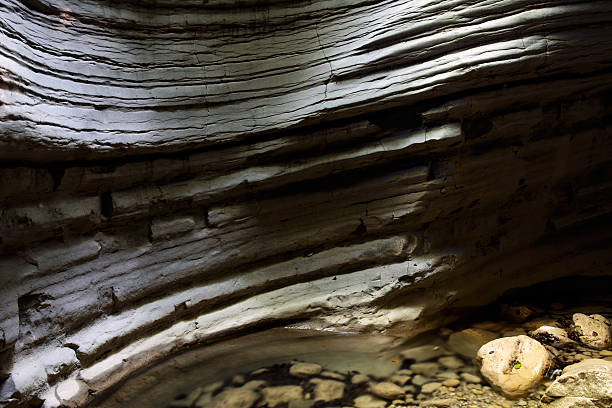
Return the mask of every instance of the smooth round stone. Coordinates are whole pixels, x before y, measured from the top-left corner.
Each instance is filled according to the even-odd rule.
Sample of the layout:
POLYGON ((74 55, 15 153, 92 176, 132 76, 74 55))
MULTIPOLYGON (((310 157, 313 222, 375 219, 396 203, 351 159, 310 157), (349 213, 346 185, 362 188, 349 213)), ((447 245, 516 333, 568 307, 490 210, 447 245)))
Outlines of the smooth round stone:
POLYGON ((331 371, 322 371, 320 374, 321 378, 322 377, 328 378, 340 381, 344 381, 346 377, 342 374, 331 371))
POLYGON ((439 389, 442 385, 441 383, 436 382, 432 382, 430 383, 424 384, 421 389, 421 392, 425 394, 430 394, 439 389))
POLYGON ((387 406, 387 402, 374 396, 367 394, 369 395, 363 395, 358 397, 354 399, 354 408, 383 408, 387 406))
POLYGON ((369 377, 365 375, 360 374, 356 374, 351 377, 351 383, 356 385, 361 384, 367 383, 369 381, 369 377))
POLYGON ((575 313, 572 317, 576 332, 580 341, 586 345, 599 349, 604 349, 612 346, 612 340, 611 325, 610 321, 603 316, 596 314, 588 316, 580 313, 575 313))
POLYGON ((473 383, 477 384, 482 382, 482 380, 480 377, 473 374, 467 373, 461 373, 460 377, 465 381, 469 383, 473 383))
POLYGON ((443 371, 445 372, 438 373, 436 376, 436 378, 441 379, 458 379, 460 378, 458 374, 456 372, 452 371, 443 371))
POLYGON ((345 383, 334 380, 321 380, 315 387, 313 392, 315 401, 323 401, 327 402, 342 399, 344 395, 345 383))
POLYGON ((464 366, 464 361, 455 356, 445 356, 438 359, 438 363, 445 367, 449 369, 457 369, 464 366))
POLYGON ((283 386, 268 387, 264 388, 261 392, 264 402, 271 408, 278 406, 276 405, 286 404, 292 401, 297 400, 303 400, 303 390, 301 386, 291 385, 287 385, 283 386))
POLYGON ((318 375, 322 371, 322 367, 318 364, 306 363, 296 363, 291 366, 289 371, 290 375, 298 377, 306 377, 318 375))
POLYGON ((392 400, 397 399, 404 396, 405 392, 402 388, 397 385, 393 383, 387 382, 382 382, 374 385, 370 388, 370 392, 376 396, 388 400, 392 400))
POLYGON ((441 384, 447 387, 452 387, 452 388, 456 387, 460 385, 460 381, 457 379, 448 379, 444 381, 441 384))
POLYGON ((444 347, 436 345, 425 345, 421 346, 415 347, 401 351, 401 355, 404 359, 418 362, 422 362, 435 359, 448 353, 448 352, 444 347))
POLYGON ((535 340, 522 335, 521 336, 502 338, 492 341, 483 346, 478 352, 477 361, 480 366, 481 373, 492 386, 507 396, 512 398, 519 397, 526 394, 544 380, 544 376, 547 370, 551 365, 551 356, 545 347, 535 340))
MULTIPOLYGON (((206 405, 206 408, 251 408, 259 398, 259 395, 255 392, 251 390, 242 388, 230 388, 224 390, 215 396, 210 403, 206 405)), ((274 407, 271 404, 270 407, 274 407)))
POLYGON ((440 367, 438 363, 432 362, 426 362, 422 363, 417 363, 410 365, 410 370, 417 374, 421 374, 427 377, 433 377, 440 371, 440 367))
POLYGON ((414 376, 412 379, 412 384, 419 386, 421 386, 426 383, 434 381, 430 378, 426 377, 419 374, 419 375, 414 376))

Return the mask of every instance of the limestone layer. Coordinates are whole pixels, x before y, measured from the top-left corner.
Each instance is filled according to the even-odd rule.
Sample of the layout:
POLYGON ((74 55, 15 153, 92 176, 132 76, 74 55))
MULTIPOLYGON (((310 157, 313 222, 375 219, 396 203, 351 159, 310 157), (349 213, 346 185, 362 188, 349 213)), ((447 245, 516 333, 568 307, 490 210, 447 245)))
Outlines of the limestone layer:
POLYGON ((570 275, 610 275, 612 194, 611 171, 612 5, 609 1, 496 0, 418 1, 203 1, 0 0, 0 401, 15 405, 44 401, 45 406, 82 406, 137 370, 186 347, 275 323, 336 330, 383 330, 408 337, 452 319, 451 310, 491 302, 507 289, 570 275))

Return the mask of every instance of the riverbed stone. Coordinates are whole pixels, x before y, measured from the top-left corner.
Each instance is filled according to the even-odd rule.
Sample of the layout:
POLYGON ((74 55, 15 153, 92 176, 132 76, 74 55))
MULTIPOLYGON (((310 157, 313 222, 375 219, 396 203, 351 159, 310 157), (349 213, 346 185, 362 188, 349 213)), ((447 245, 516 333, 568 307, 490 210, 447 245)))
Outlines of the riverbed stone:
POLYGON ((255 392, 251 390, 242 388, 228 388, 216 395, 208 405, 206 405, 206 408, 251 408, 259 398, 259 395, 255 392))
POLYGON ((417 363, 410 365, 410 370, 417 374, 421 374, 427 377, 433 377, 440 371, 440 367, 438 363, 434 362, 425 362, 421 363, 417 363))
POLYGON ((322 367, 320 365, 311 363, 294 363, 290 368, 289 372, 292 376, 301 377, 308 377, 318 375, 322 371, 322 367))
POLYGON ((538 328, 530 333, 530 336, 538 340, 556 347, 564 347, 575 344, 576 342, 569 338, 567 331, 559 327, 549 326, 544 325, 538 328))
POLYGON ((453 388, 458 386, 461 384, 460 380, 456 379, 447 379, 442 382, 442 385, 453 388))
POLYGON ((478 352, 476 360, 484 377, 493 387, 509 397, 519 397, 526 394, 544 379, 544 375, 551 364, 551 357, 545 347, 538 342, 524 335, 514 337, 500 338, 483 345, 478 352))
POLYGON ((430 394, 439 389, 442 385, 442 383, 436 382, 432 382, 430 383, 424 384, 421 389, 422 394, 430 394))
POLYGON ((612 362, 600 359, 587 359, 579 363, 568 366, 564 368, 562 373, 546 390, 542 399, 542 406, 549 408, 574 407, 597 408, 603 408, 612 407, 612 362))
POLYGON ((368 394, 357 397, 354 400, 354 408, 382 408, 386 407, 387 403, 385 400, 376 397, 368 394))
POLYGON ((338 400, 343 398, 345 388, 345 384, 342 382, 334 380, 321 380, 315 387, 313 392, 315 401, 324 401, 326 402, 331 401, 338 400))
POLYGON ((445 367, 449 369, 457 369, 464 366, 465 365, 463 361, 459 358, 455 356, 445 356, 438 359, 438 363, 445 367))
POLYGON ((413 347, 405 350, 401 352, 401 355, 404 359, 416 362, 423 362, 435 359, 448 353, 448 351, 443 347, 439 345, 423 345, 421 346, 413 347))
POLYGON ((495 333, 487 330, 474 328, 468 328, 452 334, 448 340, 448 345, 451 350, 469 359, 475 358, 480 347, 498 337, 495 333))
POLYGON ((356 385, 361 384, 363 384, 369 381, 369 377, 365 375, 361 374, 356 374, 351 377, 351 383, 356 385))
POLYGON ((388 400, 393 400, 404 396, 405 392, 402 388, 395 384, 390 382, 381 382, 374 385, 370 388, 370 392, 376 396, 388 400))
POLYGON ((263 402, 267 404, 271 408, 275 407, 278 405, 288 403, 295 400, 303 400, 303 389, 301 386, 293 385, 285 385, 281 386, 268 387, 264 388, 261 392, 263 397, 263 402))
POLYGON ((611 322, 603 316, 598 314, 595 314, 588 316, 581 313, 575 313, 572 317, 576 334, 582 343, 591 347, 602 349, 608 348, 612 346, 611 322))

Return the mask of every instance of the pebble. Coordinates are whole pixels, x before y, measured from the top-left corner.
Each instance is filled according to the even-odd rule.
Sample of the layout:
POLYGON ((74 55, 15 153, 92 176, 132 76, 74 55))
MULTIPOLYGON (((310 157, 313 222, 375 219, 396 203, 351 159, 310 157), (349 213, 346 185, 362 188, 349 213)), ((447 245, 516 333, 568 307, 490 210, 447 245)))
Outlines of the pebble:
POLYGON ((430 399, 432 400, 425 401, 420 404, 421 407, 433 407, 440 408, 453 407, 457 406, 457 401, 453 399, 430 399))
POLYGON ((418 362, 422 362, 434 359, 444 355, 448 352, 444 347, 436 345, 424 345, 405 350, 400 354, 404 359, 413 361, 418 362))
POLYGON ((420 375, 417 375, 412 378, 412 382, 414 385, 421 386, 426 383, 429 382, 433 381, 433 380, 427 377, 423 376, 419 374, 420 375))
POLYGON ((344 375, 330 371, 322 371, 320 374, 321 378, 322 377, 328 378, 340 381, 344 381, 346 377, 344 375))
POLYGON ((354 404, 355 408, 382 408, 386 407, 387 403, 386 401, 382 400, 371 395, 363 395, 354 399, 354 404))
POLYGON ((289 403, 290 401, 303 399, 303 391, 302 387, 294 385, 287 385, 281 386, 269 387, 265 388, 261 391, 264 402, 271 408, 275 407, 278 405, 289 403))
POLYGON ((464 362, 462 360, 455 356, 446 356, 438 359, 438 363, 439 363, 443 366, 449 369, 456 369, 461 367, 464 366, 464 362))
POLYGON ((359 374, 354 374, 351 379, 351 383, 356 385, 365 383, 369 381, 369 377, 365 375, 359 374))
POLYGON ((402 386, 409 382, 410 381, 412 377, 411 376, 401 375, 394 375, 391 377, 391 381, 397 384, 402 386))
POLYGON ((459 379, 459 375, 456 372, 452 371, 443 371, 445 372, 438 373, 436 376, 436 378, 443 379, 459 379))
MULTIPOLYGON (((210 403, 205 406, 208 408, 251 408, 259 398, 258 394, 251 390, 240 388, 228 388, 215 396, 210 403)), ((277 405, 269 405, 271 408, 277 405)))
POLYGON ((479 377, 475 375, 468 373, 461 373, 460 376, 463 380, 469 383, 475 383, 475 384, 483 382, 481 381, 483 380, 479 377))
POLYGON ((382 382, 374 385, 370 388, 370 392, 376 396, 388 400, 392 400, 397 399, 404 396, 405 392, 402 388, 397 385, 393 383, 387 382, 382 382))
POLYGON ((425 394, 430 394, 439 389, 442 385, 441 383, 436 382, 432 382, 430 383, 424 384, 421 389, 421 392, 425 394))
POLYGON ((290 375, 298 377, 307 377, 317 375, 322 371, 322 367, 318 364, 306 363, 296 363, 291 366, 289 371, 290 375))
POLYGON ((416 363, 411 365, 410 368, 411 371, 417 374, 421 374, 427 377, 432 377, 440 371, 440 367, 438 363, 432 362, 425 362, 423 363, 416 363))
POLYGON ((248 389, 255 390, 259 388, 267 385, 267 382, 263 380, 252 380, 248 382, 241 387, 242 388, 248 389))
POLYGON ((457 379, 448 379, 444 381, 441 384, 447 387, 455 387, 459 386, 461 382, 457 379))
POLYGON ((339 381, 333 380, 321 380, 315 387, 313 392, 315 401, 331 401, 338 400, 342 399, 344 395, 345 385, 344 383, 339 381))
POLYGON ((236 375, 231 379, 232 384, 237 385, 243 385, 245 382, 245 377, 242 375, 236 375))

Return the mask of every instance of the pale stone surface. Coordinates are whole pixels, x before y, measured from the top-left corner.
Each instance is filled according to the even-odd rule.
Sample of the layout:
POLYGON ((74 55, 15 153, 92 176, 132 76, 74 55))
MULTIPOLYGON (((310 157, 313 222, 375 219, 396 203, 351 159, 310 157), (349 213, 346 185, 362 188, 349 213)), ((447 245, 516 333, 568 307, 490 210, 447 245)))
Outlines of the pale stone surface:
POLYGON ((230 388, 222 391, 213 398, 206 408, 251 408, 259 398, 259 395, 252 390, 240 388, 230 388))
POLYGON ((440 367, 438 363, 432 362, 427 362, 423 363, 417 363, 410 365, 410 370, 417 374, 421 374, 427 377, 433 377, 440 371, 440 367))
POLYGON ((294 385, 288 385, 286 386, 282 386, 268 387, 264 388, 261 392, 263 399, 264 403, 268 404, 268 406, 272 408, 284 403, 288 403, 295 400, 303 400, 303 391, 302 387, 294 385))
POLYGON ((457 387, 461 382, 457 379, 448 379, 444 381, 441 384, 447 387, 457 387))
POLYGON ((461 359, 455 356, 446 356, 438 359, 438 363, 445 367, 449 369, 457 369, 464 366, 466 364, 461 359))
POLYGON ((426 361, 431 360, 444 355, 446 351, 443 346, 435 345, 424 345, 404 350, 400 353, 402 357, 407 360, 413 360, 416 362, 422 362, 426 361))
POLYGON ((477 361, 480 366, 480 370, 485 379, 495 388, 510 397, 518 397, 529 392, 543 380, 545 374, 551 363, 551 357, 546 348, 536 341, 526 336, 521 336, 502 338, 490 342, 481 347, 477 355, 477 361))
POLYGON ((612 347, 612 329, 610 321, 603 316, 597 314, 588 316, 580 313, 575 313, 572 318, 574 323, 576 333, 582 343, 595 348, 602 349, 612 347))
POLYGON ((458 332, 452 333, 448 340, 448 345, 451 350, 469 359, 475 358, 478 351, 483 345, 499 337, 494 333, 488 330, 472 328, 468 328, 458 332))
POLYGON ((351 383, 354 384, 362 384, 368 382, 369 380, 368 376, 361 374, 356 374, 351 377, 351 383))
POLYGON ((529 334, 533 337, 543 336, 541 338, 551 345, 559 347, 564 347, 568 345, 575 344, 575 341, 574 341, 568 337, 568 333, 563 329, 558 327, 548 326, 542 326, 534 330, 529 334))
POLYGON ((599 359, 589 359, 565 367, 562 373, 546 390, 542 400, 544 407, 558 408, 573 407, 581 407, 596 408, 612 406, 612 362, 599 359))
POLYGON ((314 401, 330 401, 342 399, 344 393, 345 385, 343 382, 332 380, 323 380, 316 385, 313 391, 314 401))
POLYGON ((289 372, 292 375, 298 377, 308 377, 318 375, 322 371, 322 367, 320 365, 311 363, 296 363, 291 366, 289 372))
POLYGON ((354 403, 355 408, 383 408, 387 406, 387 401, 383 400, 371 395, 363 395, 355 398, 354 403))
POLYGON ((370 392, 376 396, 388 400, 393 400, 403 396, 405 392, 401 387, 393 383, 387 382, 382 382, 375 384, 370 387, 370 392))
POLYGON ((422 394, 430 394, 439 389, 442 385, 442 383, 436 382, 432 382, 430 383, 424 384, 421 389, 422 394))

